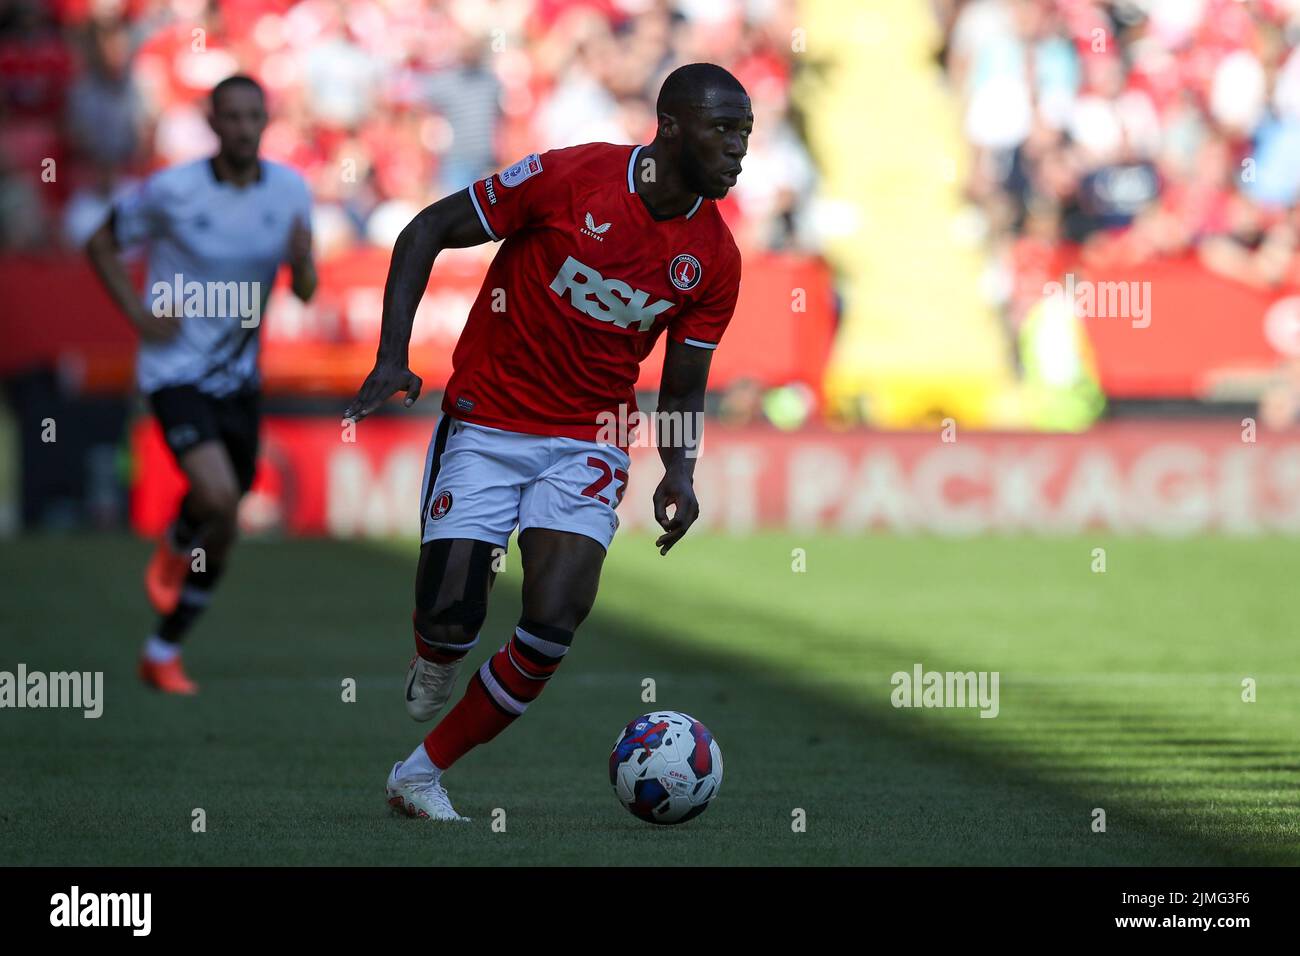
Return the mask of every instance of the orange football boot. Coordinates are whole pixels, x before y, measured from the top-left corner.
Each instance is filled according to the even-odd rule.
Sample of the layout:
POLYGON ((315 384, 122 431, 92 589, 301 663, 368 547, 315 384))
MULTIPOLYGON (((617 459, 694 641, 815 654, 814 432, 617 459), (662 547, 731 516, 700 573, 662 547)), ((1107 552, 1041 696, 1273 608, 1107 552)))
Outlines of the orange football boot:
POLYGON ((198 693, 198 686, 186 675, 179 656, 165 662, 150 661, 142 656, 139 666, 139 677, 146 685, 165 693, 184 695, 194 695, 198 693))
POLYGON ((166 532, 159 542, 145 570, 145 589, 150 602, 159 614, 165 616, 171 614, 178 605, 182 588, 190 569, 190 558, 188 553, 175 551, 168 540, 170 532, 166 532))

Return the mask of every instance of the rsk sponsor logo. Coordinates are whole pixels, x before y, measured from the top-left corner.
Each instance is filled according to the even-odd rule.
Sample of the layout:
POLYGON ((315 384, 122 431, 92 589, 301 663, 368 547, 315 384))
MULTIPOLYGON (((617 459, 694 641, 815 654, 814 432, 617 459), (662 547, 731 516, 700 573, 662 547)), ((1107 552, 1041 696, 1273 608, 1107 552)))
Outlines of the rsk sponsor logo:
POLYGON ((598 321, 613 323, 623 328, 630 328, 635 324, 640 331, 649 331, 657 316, 674 305, 672 301, 660 299, 650 303, 650 293, 634 289, 627 283, 618 279, 606 279, 597 271, 569 256, 560 268, 549 287, 556 295, 564 296, 567 290, 570 303, 578 310, 598 321))

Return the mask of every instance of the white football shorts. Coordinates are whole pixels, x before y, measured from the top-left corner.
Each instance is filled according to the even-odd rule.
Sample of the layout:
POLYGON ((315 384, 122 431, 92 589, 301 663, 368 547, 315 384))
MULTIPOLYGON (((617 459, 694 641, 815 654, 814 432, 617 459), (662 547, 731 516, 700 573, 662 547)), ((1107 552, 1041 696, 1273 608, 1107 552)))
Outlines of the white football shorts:
POLYGON ((619 523, 615 512, 628 482, 629 455, 617 446, 570 438, 518 433, 465 422, 443 413, 428 447, 421 491, 422 543, 437 539, 460 538, 486 541, 505 548, 512 531, 534 527, 578 533, 593 538, 607 550, 619 523))

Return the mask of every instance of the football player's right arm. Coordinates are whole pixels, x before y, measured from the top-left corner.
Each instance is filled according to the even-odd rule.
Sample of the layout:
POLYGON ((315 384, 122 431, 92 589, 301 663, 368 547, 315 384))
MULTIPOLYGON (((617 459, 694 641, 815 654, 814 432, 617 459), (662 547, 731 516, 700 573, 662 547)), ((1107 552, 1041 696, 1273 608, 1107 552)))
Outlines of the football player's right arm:
POLYGON ((395 243, 385 288, 381 334, 374 368, 343 415, 354 422, 368 415, 399 390, 406 393, 404 404, 409 407, 418 399, 423 380, 409 369, 409 344, 416 308, 426 289, 435 258, 444 249, 478 245, 490 240, 466 190, 461 190, 425 208, 402 231, 395 243))
POLYGON ((111 215, 90 238, 86 243, 85 250, 95 272, 112 299, 137 329, 142 338, 151 341, 167 341, 179 331, 179 320, 171 315, 156 316, 142 304, 119 255, 119 247, 113 228, 113 219, 111 215))

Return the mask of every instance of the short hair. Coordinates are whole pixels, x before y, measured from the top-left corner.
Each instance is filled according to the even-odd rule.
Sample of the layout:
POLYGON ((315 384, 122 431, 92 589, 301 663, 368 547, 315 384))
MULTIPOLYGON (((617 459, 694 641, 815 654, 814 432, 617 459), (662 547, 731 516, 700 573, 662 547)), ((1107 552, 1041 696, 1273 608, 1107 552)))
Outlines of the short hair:
POLYGON ((218 97, 224 90, 239 86, 247 87, 256 91, 261 98, 265 101, 265 94, 263 88, 255 79, 245 74, 235 74, 220 81, 212 89, 210 95, 210 103, 214 112, 217 107, 218 97))
POLYGON ((713 63, 692 63, 677 68, 666 77, 660 89, 656 103, 656 113, 676 114, 681 108, 701 105, 709 91, 726 91, 747 95, 745 88, 729 71, 713 63))

